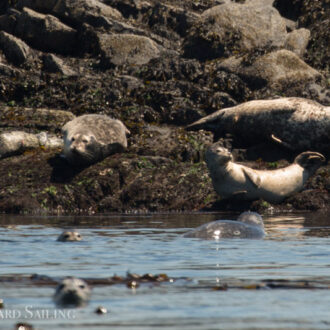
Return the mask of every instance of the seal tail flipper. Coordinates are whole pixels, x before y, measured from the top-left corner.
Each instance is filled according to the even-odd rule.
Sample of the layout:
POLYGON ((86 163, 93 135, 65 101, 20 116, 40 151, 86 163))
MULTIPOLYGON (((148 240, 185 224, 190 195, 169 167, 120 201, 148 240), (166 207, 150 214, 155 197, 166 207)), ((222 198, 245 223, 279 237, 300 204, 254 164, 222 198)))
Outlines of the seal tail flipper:
POLYGON ((190 124, 185 127, 186 130, 197 130, 203 128, 204 128, 204 126, 213 122, 216 121, 222 117, 224 113, 223 112, 224 109, 221 109, 217 111, 194 122, 190 124))
POLYGON ((260 188, 261 183, 261 179, 256 173, 251 170, 251 171, 247 168, 242 168, 244 174, 247 179, 252 182, 252 183, 256 188, 260 188))

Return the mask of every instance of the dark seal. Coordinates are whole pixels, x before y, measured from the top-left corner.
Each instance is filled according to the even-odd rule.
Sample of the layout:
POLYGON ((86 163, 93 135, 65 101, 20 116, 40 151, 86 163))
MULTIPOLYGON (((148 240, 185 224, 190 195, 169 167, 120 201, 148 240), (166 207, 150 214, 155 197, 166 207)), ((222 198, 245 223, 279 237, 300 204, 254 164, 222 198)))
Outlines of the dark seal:
POLYGON ((207 223, 196 228, 184 234, 184 237, 193 238, 197 238, 211 240, 216 240, 224 238, 237 238, 258 239, 262 239, 265 235, 264 226, 262 217, 258 213, 252 212, 244 212, 239 216, 237 220, 219 220, 207 223))

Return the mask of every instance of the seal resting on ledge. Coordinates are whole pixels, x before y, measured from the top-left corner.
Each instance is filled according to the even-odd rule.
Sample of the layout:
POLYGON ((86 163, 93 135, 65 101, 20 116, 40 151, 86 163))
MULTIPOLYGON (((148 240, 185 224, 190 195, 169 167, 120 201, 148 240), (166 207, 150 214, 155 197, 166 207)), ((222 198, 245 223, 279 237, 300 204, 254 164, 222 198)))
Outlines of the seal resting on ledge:
POLYGON ((231 238, 241 238, 260 239, 265 236, 264 226, 262 217, 258 213, 252 212, 244 212, 238 217, 237 221, 231 220, 219 220, 210 222, 200 226, 190 231, 183 235, 184 237, 193 238, 198 238, 212 240, 212 239, 231 238))
POLYGON ((219 110, 187 126, 186 129, 203 129, 213 131, 216 137, 223 137, 228 133, 233 135, 236 142, 244 147, 248 147, 260 143, 260 141, 271 141, 291 150, 301 151, 311 150, 328 153, 329 151, 330 137, 330 108, 308 99, 293 97, 266 100, 255 100, 243 103, 236 106, 219 110))
POLYGON ((253 200, 262 199, 271 203, 280 203, 287 197, 293 193, 301 191, 305 183, 325 161, 325 157, 321 153, 308 151, 302 153, 297 156, 292 164, 284 168, 273 170, 256 170, 251 168, 234 162, 233 157, 229 150, 220 146, 216 143, 211 146, 206 152, 205 157, 215 191, 223 198, 229 198, 233 197, 244 200, 253 200))
POLYGON ((126 134, 130 132, 121 121, 116 119, 113 119, 105 115, 90 114, 78 117, 68 122, 63 126, 62 130, 64 142, 63 156, 73 165, 87 165, 95 163, 102 160, 113 153, 122 152, 127 146, 126 134))

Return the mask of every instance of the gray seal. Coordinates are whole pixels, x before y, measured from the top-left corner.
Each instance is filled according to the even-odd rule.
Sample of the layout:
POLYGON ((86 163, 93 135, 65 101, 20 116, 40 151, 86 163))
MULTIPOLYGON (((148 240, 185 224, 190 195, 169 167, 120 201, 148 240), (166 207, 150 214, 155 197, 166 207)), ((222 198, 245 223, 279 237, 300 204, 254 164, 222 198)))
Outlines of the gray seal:
POLYGON ((53 299, 56 305, 63 307, 80 307, 86 305, 90 298, 91 290, 88 284, 83 280, 78 278, 72 277, 67 277, 60 282, 56 289, 54 294, 53 299))
POLYGON ((57 241, 65 242, 69 242, 80 241, 82 240, 82 238, 81 234, 75 231, 65 231, 61 233, 57 239, 57 241))
POLYGON ((64 142, 64 149, 63 153, 66 159, 71 163, 75 165, 86 165, 98 162, 99 161, 114 153, 123 151, 127 146, 127 141, 126 136, 129 132, 123 123, 119 120, 111 118, 105 115, 90 114, 78 117, 70 121, 63 126, 62 130, 64 142))
POLYGON ((260 239, 265 236, 264 226, 262 217, 258 213, 252 212, 244 212, 238 217, 237 221, 233 220, 219 220, 207 223, 200 226, 184 234, 184 237, 193 238, 198 238, 210 240, 217 240, 223 238, 239 238, 260 239))
POLYGON ((301 191, 305 183, 325 161, 325 157, 321 153, 307 151, 302 153, 297 156, 292 164, 284 168, 273 170, 256 170, 251 168, 234 162, 232 154, 225 148, 221 147, 216 143, 211 146, 206 152, 205 158, 210 174, 214 188, 219 195, 223 198, 227 198, 234 197, 238 199, 249 200, 254 200, 261 199, 273 203, 279 203, 291 194, 301 191))
POLYGON ((217 137, 224 137, 227 133, 233 134, 235 141, 245 147, 253 146, 261 141, 271 141, 281 145, 292 150, 301 151, 311 150, 323 152, 328 152, 330 140, 330 108, 308 99, 292 97, 269 100, 257 100, 246 102, 236 106, 219 110, 187 126, 187 129, 204 129, 213 131, 217 137))

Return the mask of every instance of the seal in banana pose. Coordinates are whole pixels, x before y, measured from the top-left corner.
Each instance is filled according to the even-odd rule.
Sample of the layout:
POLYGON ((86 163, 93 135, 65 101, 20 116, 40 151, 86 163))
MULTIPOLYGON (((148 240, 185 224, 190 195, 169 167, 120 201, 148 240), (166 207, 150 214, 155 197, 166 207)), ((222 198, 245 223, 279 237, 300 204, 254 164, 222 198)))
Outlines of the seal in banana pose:
POLYGON ((209 239, 207 240, 226 238, 241 238, 260 239, 265 236, 264 226, 262 217, 258 213, 252 212, 244 212, 238 217, 237 221, 233 220, 219 220, 210 222, 202 225, 190 231, 183 235, 185 237, 194 238, 209 239))
POLYGON ((235 197, 239 199, 248 200, 253 200, 262 199, 271 203, 280 203, 287 197, 293 193, 301 191, 306 181, 325 161, 325 157, 321 153, 307 151, 302 153, 297 156, 292 164, 284 168, 273 170, 256 170, 251 168, 234 162, 232 154, 225 148, 221 147, 216 143, 211 146, 206 152, 205 156, 207 165, 209 170, 213 185, 217 193, 223 198, 235 197))
POLYGON ((64 141, 64 156, 71 164, 78 165, 86 165, 95 163, 114 153, 123 151, 127 146, 127 141, 126 136, 129 132, 128 130, 120 120, 113 119, 105 115, 91 114, 78 117, 70 121, 63 126, 62 130, 64 141))
POLYGON ((57 287, 54 294, 53 299, 56 305, 63 307, 80 307, 86 305, 89 299, 91 294, 91 290, 88 284, 84 280, 77 278, 73 277, 69 277, 62 280, 57 287))
POLYGON ((269 100, 257 100, 246 102, 236 106, 219 110, 187 126, 187 129, 204 129, 213 131, 217 137, 221 137, 228 133, 233 134, 235 141, 242 146, 247 147, 268 140, 278 143, 290 149, 298 151, 313 150, 321 152, 329 152, 330 136, 330 108, 308 99, 292 97, 269 100))

